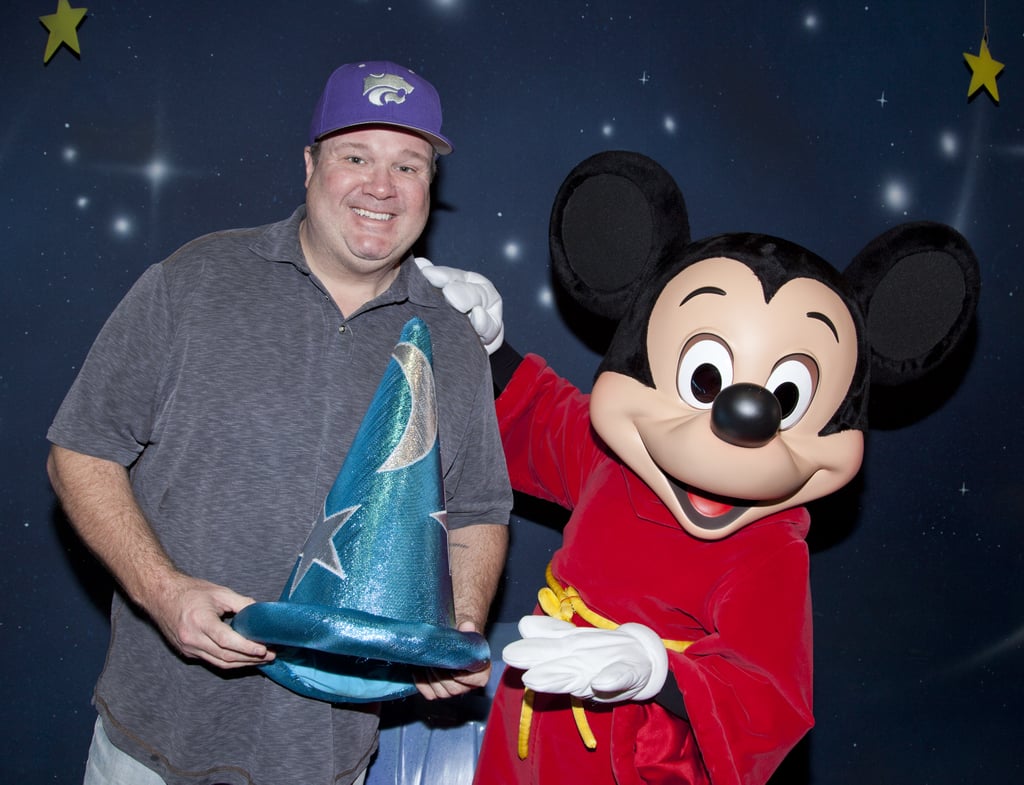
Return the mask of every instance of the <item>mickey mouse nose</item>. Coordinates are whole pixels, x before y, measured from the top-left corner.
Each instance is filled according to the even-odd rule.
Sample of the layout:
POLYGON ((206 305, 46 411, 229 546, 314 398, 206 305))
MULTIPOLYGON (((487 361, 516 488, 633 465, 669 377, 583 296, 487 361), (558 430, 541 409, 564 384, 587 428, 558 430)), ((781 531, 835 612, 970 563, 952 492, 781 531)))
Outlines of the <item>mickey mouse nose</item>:
POLYGON ((777 434, 781 421, 781 407, 777 398, 765 388, 751 383, 737 383, 721 391, 715 399, 711 411, 711 426, 713 433, 725 442, 736 446, 752 448, 763 446, 777 434))

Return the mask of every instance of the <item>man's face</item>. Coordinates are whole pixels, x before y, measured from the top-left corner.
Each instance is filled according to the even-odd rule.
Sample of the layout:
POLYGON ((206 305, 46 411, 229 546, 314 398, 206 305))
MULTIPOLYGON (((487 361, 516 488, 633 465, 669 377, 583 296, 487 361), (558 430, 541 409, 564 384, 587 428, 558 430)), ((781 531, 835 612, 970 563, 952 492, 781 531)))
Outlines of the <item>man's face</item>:
POLYGON ((340 133, 322 140, 318 160, 314 162, 307 147, 305 154, 307 215, 304 247, 311 256, 311 266, 345 275, 371 275, 397 267, 422 232, 428 220, 434 149, 424 138, 403 131, 381 127, 372 127, 340 133))

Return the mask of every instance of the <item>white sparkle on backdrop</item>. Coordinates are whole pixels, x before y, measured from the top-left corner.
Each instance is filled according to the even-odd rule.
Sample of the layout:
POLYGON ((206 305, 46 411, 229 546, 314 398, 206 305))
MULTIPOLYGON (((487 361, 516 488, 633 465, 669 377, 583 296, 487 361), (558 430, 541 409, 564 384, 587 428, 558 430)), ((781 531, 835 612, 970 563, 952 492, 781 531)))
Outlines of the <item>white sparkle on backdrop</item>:
POLYGON ((945 131, 940 136, 939 144, 941 153, 947 158, 955 158, 959 150, 959 141, 957 137, 953 132, 945 131))
POLYGON ((889 209, 896 212, 905 212, 910 202, 910 196, 909 191, 905 185, 901 182, 893 180, 888 183, 884 186, 884 193, 883 204, 889 209))
POLYGON ((171 173, 171 169, 165 162, 160 159, 153 159, 144 169, 145 174, 148 178, 155 190, 171 173))
POLYGON ((122 215, 114 218, 111 227, 114 234, 121 237, 128 237, 132 235, 134 230, 134 224, 130 218, 122 215))
POLYGON ((538 290, 537 297, 537 303, 544 308, 552 308, 554 304, 554 297, 553 292, 550 286, 545 285, 538 290))

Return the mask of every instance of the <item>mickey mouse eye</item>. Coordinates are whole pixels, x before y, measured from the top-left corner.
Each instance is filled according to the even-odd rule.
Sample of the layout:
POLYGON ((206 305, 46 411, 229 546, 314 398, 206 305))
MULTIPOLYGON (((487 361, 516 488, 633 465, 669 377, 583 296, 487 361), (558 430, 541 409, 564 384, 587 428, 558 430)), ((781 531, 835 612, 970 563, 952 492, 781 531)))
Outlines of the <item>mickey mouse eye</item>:
POLYGON ((782 360, 773 371, 766 384, 766 388, 773 393, 780 403, 782 418, 780 429, 784 431, 799 422, 809 407, 814 396, 818 379, 818 369, 816 364, 811 358, 801 355, 793 355, 782 360))
POLYGON ((677 389, 680 396, 686 403, 698 409, 708 409, 720 391, 732 384, 733 374, 732 358, 728 349, 722 341, 710 335, 699 335, 691 339, 684 348, 680 358, 677 375, 677 389))

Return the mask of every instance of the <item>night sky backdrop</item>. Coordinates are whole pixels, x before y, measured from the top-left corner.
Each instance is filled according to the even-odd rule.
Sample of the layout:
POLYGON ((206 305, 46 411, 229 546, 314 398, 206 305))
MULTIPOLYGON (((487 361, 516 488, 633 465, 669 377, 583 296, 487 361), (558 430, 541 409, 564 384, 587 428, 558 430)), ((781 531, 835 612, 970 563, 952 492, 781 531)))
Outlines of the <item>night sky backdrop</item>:
MULTIPOLYGON (((687 199, 694 238, 723 231, 764 231, 802 243, 842 268, 870 238, 904 219, 949 222, 967 236, 982 262, 983 293, 974 340, 949 372, 910 394, 878 400, 864 468, 850 488, 812 509, 817 726, 791 756, 773 785, 1024 783, 1024 358, 1021 325, 1024 302, 1024 2, 975 0, 634 2, 486 2, 475 0, 184 3, 71 1, 89 10, 75 30, 80 54, 63 43, 44 65, 49 33, 39 17, 54 14, 59 0, 16 0, 5 5, 0 30, 0 196, 4 262, 0 278, 0 674, 0 781, 25 785, 80 782, 94 715, 89 697, 105 651, 110 583, 67 527, 45 479, 45 431, 103 321, 143 269, 201 233, 283 219, 303 198, 302 151, 315 98, 333 67, 356 59, 391 59, 415 68, 439 88, 455 153, 442 161, 431 226, 420 250, 437 263, 478 270, 491 278, 504 296, 508 339, 517 349, 542 353, 561 373, 588 390, 601 351, 594 326, 570 313, 552 287, 547 264, 547 220, 558 184, 579 160, 604 148, 631 149, 656 158, 676 177, 687 199), (1003 63, 996 102, 987 88, 968 98, 971 71, 962 53, 978 53, 987 25, 990 56, 1003 63)), ((496 620, 509 623, 530 609, 557 534, 546 525, 561 516, 539 505, 522 504, 496 620)))

